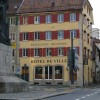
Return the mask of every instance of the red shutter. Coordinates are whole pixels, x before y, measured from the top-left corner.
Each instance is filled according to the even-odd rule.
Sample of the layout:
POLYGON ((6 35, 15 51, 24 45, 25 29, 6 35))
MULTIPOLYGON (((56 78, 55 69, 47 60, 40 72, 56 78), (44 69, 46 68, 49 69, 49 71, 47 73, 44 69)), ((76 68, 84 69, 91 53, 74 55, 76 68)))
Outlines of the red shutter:
POLYGON ((66 14, 65 15, 64 21, 65 20, 69 22, 70 20, 70 13, 68 13, 66 14))
POLYGON ((40 50, 40 55, 38 56, 42 57, 42 48, 38 49, 40 50))
POLYGON ((70 49, 70 47, 67 47, 66 53, 67 57, 70 49))
POLYGON ((54 48, 51 48, 51 55, 54 56, 54 48))
POLYGON ((69 39, 70 37, 70 30, 67 30, 67 33, 66 38, 69 39))
POLYGON ((23 23, 23 18, 24 17, 20 16, 20 25, 24 24, 23 23))
POLYGON ((64 56, 67 56, 67 47, 62 48, 64 49, 64 56))
POLYGON ((67 32, 68 31, 64 30, 64 39, 68 38, 67 37, 67 32))
POLYGON ((57 14, 53 14, 52 17, 52 22, 55 23, 57 22, 57 14))
POLYGON ((76 21, 79 21, 79 12, 77 12, 76 15, 76 21))
POLYGON ((22 35, 24 34, 22 33, 20 33, 20 41, 24 40, 23 39, 22 35))
POLYGON ((45 32, 40 32, 40 40, 45 40, 45 32))
POLYGON ((77 38, 79 38, 79 30, 76 30, 76 34, 77 32, 76 37, 77 38))
POLYGON ((22 49, 19 49, 19 57, 22 57, 22 49))
POLYGON ((33 32, 29 32, 28 35, 28 40, 34 40, 34 36, 33 32))
POLYGON ((52 39, 57 39, 57 31, 52 31, 52 39))
POLYGON ((34 24, 34 16, 28 16, 28 24, 34 24))
POLYGON ((40 18, 40 23, 45 23, 45 15, 41 15, 40 18))
POLYGON ((29 47, 28 49, 28 56, 29 58, 31 54, 30 49, 29 47))
POLYGON ((55 48, 55 56, 58 56, 58 48, 55 48))
POLYGON ((46 50, 47 49, 43 48, 43 57, 47 56, 46 55, 46 50))
POLYGON ((31 57, 35 56, 34 55, 34 50, 35 49, 31 48, 31 57))

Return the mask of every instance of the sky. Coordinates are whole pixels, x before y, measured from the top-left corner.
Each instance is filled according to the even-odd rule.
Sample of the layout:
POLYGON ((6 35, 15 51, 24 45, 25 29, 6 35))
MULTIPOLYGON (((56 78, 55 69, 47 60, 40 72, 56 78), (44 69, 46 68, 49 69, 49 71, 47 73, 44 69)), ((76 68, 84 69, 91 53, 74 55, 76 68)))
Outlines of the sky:
POLYGON ((93 9, 93 13, 94 23, 93 28, 99 28, 100 30, 100 2, 99 4, 100 1, 98 0, 94 1, 96 0, 89 0, 89 2, 90 2, 93 9))

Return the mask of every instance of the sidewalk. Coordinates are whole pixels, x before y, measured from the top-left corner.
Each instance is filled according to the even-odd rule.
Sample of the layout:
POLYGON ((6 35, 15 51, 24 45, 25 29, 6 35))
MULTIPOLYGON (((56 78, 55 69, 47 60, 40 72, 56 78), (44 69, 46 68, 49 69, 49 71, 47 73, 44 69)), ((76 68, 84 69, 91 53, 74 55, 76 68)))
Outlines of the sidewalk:
POLYGON ((0 99, 3 100, 1 99, 14 100, 37 100, 50 97, 53 96, 55 96, 69 93, 73 92, 79 88, 77 88, 71 89, 71 88, 63 86, 63 87, 48 86, 30 86, 30 90, 27 92, 14 93, 0 94, 0 99))

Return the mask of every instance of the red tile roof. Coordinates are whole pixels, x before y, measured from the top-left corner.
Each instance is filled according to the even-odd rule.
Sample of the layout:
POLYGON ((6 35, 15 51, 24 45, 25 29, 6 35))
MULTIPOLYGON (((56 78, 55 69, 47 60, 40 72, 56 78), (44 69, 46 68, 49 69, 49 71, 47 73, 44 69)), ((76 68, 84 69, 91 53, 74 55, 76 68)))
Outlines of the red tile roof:
POLYGON ((82 9, 83 6, 82 6, 85 0, 24 0, 24 1, 19 9, 18 13, 25 13, 34 12, 38 12, 53 11, 65 10, 76 9, 82 9))

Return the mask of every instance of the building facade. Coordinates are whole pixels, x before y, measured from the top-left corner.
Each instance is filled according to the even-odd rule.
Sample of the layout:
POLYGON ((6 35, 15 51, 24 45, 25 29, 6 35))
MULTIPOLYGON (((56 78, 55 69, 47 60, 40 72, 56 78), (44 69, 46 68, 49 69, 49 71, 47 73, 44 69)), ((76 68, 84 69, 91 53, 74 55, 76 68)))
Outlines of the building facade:
POLYGON ((92 83, 92 62, 91 55, 92 51, 91 42, 91 34, 90 30, 92 29, 93 19, 92 12, 92 8, 88 0, 74 0, 76 1, 66 0, 61 1, 55 0, 56 1, 48 0, 33 0, 35 1, 29 0, 24 0, 17 11, 16 16, 18 16, 18 22, 19 22, 18 26, 18 30, 19 34, 17 34, 19 37, 19 48, 20 66, 22 78, 28 81, 33 84, 70 84, 71 75, 70 73, 70 69, 68 66, 68 55, 71 45, 71 32, 73 35, 73 45, 76 52, 78 56, 77 67, 78 65, 78 70, 74 72, 74 76, 75 84, 80 85, 92 83))

